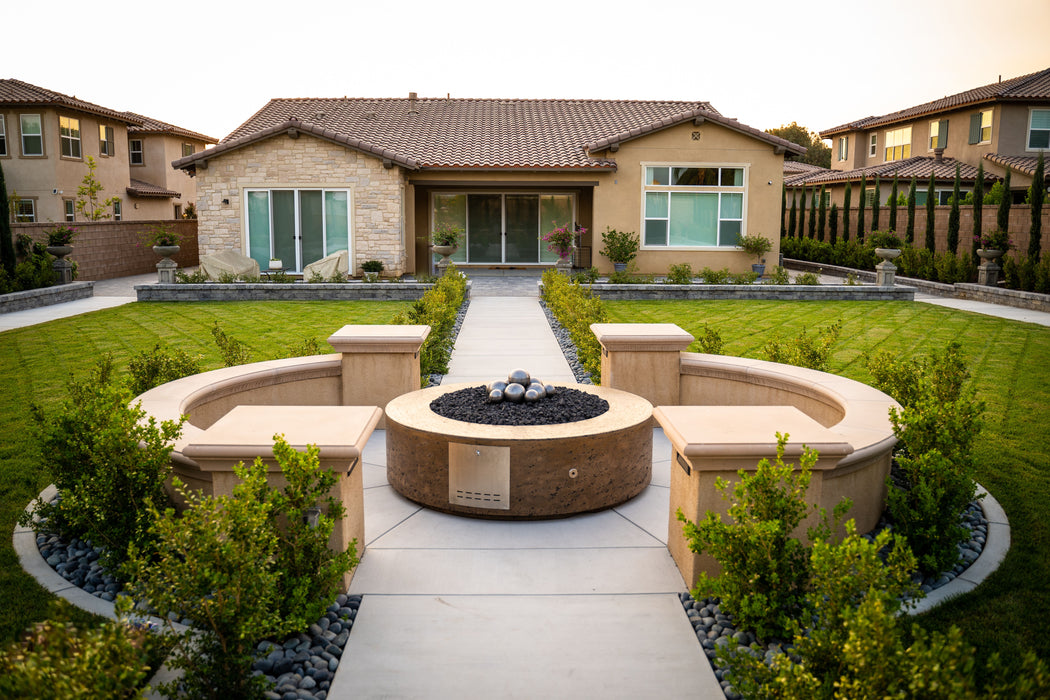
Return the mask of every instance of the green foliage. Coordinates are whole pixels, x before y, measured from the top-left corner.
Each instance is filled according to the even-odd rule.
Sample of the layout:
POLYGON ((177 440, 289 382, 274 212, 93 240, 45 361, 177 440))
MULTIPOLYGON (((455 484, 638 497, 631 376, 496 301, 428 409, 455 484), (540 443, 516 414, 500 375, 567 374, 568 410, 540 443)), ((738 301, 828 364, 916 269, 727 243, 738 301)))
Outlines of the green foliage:
POLYGON ((705 323, 701 331, 698 335, 697 340, 701 352, 709 354, 722 354, 723 350, 724 342, 719 332, 705 323))
POLYGON ((200 373, 203 355, 191 356, 179 348, 162 348, 158 342, 152 350, 142 351, 131 358, 128 365, 129 379, 129 386, 132 394, 137 396, 154 387, 187 376, 200 373))
POLYGON ((577 282, 570 282, 564 275, 558 274, 555 270, 549 269, 543 273, 542 283, 543 287, 542 297, 551 312, 568 332, 577 349, 578 357, 585 371, 591 374, 592 381, 596 384, 600 384, 601 360, 601 347, 590 327, 592 323, 601 323, 607 320, 606 310, 600 298, 593 296, 590 289, 583 287, 577 282))
POLYGON ((380 273, 384 270, 384 263, 380 260, 369 260, 362 263, 362 268, 363 272, 380 273))
POLYGON ((634 259, 640 246, 640 242, 637 233, 620 231, 606 227, 606 231, 601 234, 603 246, 601 254, 614 263, 628 263, 634 259))
POLYGON ((41 465, 59 489, 61 500, 55 503, 38 504, 34 512, 46 521, 39 524, 40 529, 85 538, 107 549, 101 560, 112 571, 117 571, 126 560, 129 548, 133 545, 146 552, 152 551, 152 512, 168 502, 162 485, 170 471, 170 456, 173 441, 181 435, 182 421, 157 421, 147 417, 140 404, 130 405, 132 396, 129 389, 114 382, 112 360, 108 357, 99 361, 87 377, 68 381, 69 398, 51 414, 35 406, 32 412, 39 426, 41 465))
POLYGON ((143 244, 149 246, 172 246, 179 245, 181 240, 181 235, 178 233, 169 225, 163 223, 149 226, 142 236, 143 244))
POLYGON ((1042 217, 1043 204, 1048 198, 1046 188, 1044 158, 1044 152, 1040 151, 1032 182, 1027 194, 1027 200, 1030 206, 1031 223, 1028 253, 1028 257, 1038 262, 1041 256, 1042 217))
POLYGON ((811 239, 815 239, 816 231, 816 223, 819 217, 819 213, 817 199, 817 191, 815 186, 811 192, 811 204, 810 208, 811 214, 808 223, 808 237, 811 239))
POLYGON ((753 284, 757 281, 759 276, 758 273, 749 270, 744 272, 734 274, 730 274, 728 282, 729 284, 740 285, 749 285, 753 284))
POLYGON ((959 205, 960 185, 960 165, 957 163, 951 205, 948 222, 947 243, 948 249, 954 256, 958 251, 960 219, 959 205))
POLYGON ((817 240, 821 241, 825 241, 825 236, 827 213, 825 201, 825 187, 822 185, 819 192, 819 204, 817 222, 817 240))
POLYGON ((862 173, 860 185, 858 211, 856 232, 858 241, 862 241, 866 231, 865 217, 866 197, 866 174, 862 173))
MULTIPOLYGON (((122 596, 115 606, 120 619, 104 621, 98 628, 81 630, 73 622, 48 620, 34 625, 19 642, 13 643, 0 651, 0 696, 9 700, 23 699, 27 700, 77 698, 138 698, 149 676, 150 667, 164 643, 162 638, 129 622, 130 600, 122 596)), ((54 607, 58 617, 68 617, 72 606, 63 600, 54 607)))
POLYGON ((413 303, 406 312, 399 313, 390 322, 399 325, 429 325, 431 330, 420 349, 421 380, 424 385, 428 382, 430 374, 445 374, 448 370, 448 363, 455 340, 453 333, 457 316, 466 294, 466 278, 454 265, 450 264, 434 286, 413 303))
POLYGON ((694 525, 678 510, 677 519, 684 522, 683 531, 691 551, 698 554, 709 553, 722 566, 722 573, 713 578, 702 572, 693 590, 694 597, 699 598, 712 594, 721 597, 721 606, 742 627, 754 631, 759 638, 786 638, 793 628, 793 622, 802 612, 805 593, 809 582, 808 550, 792 533, 815 506, 807 506, 805 499, 817 453, 807 449, 803 451, 797 471, 783 461, 787 436, 777 433, 777 461, 761 460, 752 474, 742 470, 735 485, 718 478, 715 486, 729 504, 728 515, 732 522, 725 522, 720 514, 708 511, 704 519, 694 525))
POLYGON ((1046 294, 1050 292, 1050 256, 1041 257, 1038 262, 1030 256, 1025 255, 1016 260, 1008 256, 1002 260, 1005 286, 1009 288, 1046 294))
POLYGON ((592 267, 573 273, 570 277, 571 281, 583 284, 593 284, 599 277, 599 272, 597 267, 592 266, 592 267))
POLYGON ((910 246, 914 241, 914 225, 915 209, 917 186, 917 179, 913 175, 909 188, 906 202, 907 206, 907 219, 905 235, 905 241, 910 246))
MULTIPOLYGON (((2 163, 0 163, 0 269, 6 276, 13 276, 16 260, 10 224, 11 220, 10 208, 2 163)), ((0 288, 0 293, 4 293, 4 289, 0 288)))
POLYGON ((880 227, 880 213, 881 209, 880 204, 881 184, 881 179, 879 174, 876 174, 874 188, 874 195, 872 205, 871 230, 878 230, 880 227))
POLYGON ((829 215, 828 226, 829 242, 833 245, 838 241, 838 229, 839 213, 836 202, 831 204, 829 215))
POLYGON ((798 237, 801 239, 806 237, 805 228, 805 214, 806 208, 807 188, 803 186, 799 202, 798 223, 798 237))
POLYGON ((199 269, 190 274, 188 274, 182 270, 176 270, 175 275, 175 282, 179 284, 203 284, 209 281, 207 274, 203 270, 199 269))
POLYGON ((796 201, 794 193, 792 193, 792 199, 789 213, 787 230, 789 238, 796 238, 797 216, 798 214, 796 201))
POLYGON ((847 181, 845 185, 843 211, 843 241, 848 241, 850 238, 850 222, 849 215, 851 207, 851 182, 847 181))
POLYGON ((637 265, 633 261, 627 264, 627 268, 623 271, 614 271, 608 275, 608 282, 611 284, 651 284, 655 283, 655 275, 649 274, 641 274, 637 272, 637 265))
POLYGON ((984 180, 983 161, 978 164, 978 171, 975 180, 971 199, 973 223, 972 232, 973 238, 971 246, 971 254, 976 256, 976 251, 983 233, 983 227, 982 214, 984 194, 983 190, 984 186, 984 180))
POLYGON ((230 367, 248 363, 251 361, 250 352, 247 346, 241 341, 227 335, 217 320, 211 330, 212 335, 225 367, 230 367))
POLYGON ((818 134, 794 121, 792 123, 775 128, 767 129, 766 132, 797 144, 807 149, 806 154, 794 158, 799 162, 815 165, 825 168, 831 168, 831 148, 826 145, 818 134))
POLYGON ((750 233, 741 237, 738 244, 747 254, 759 260, 772 249, 772 241, 760 233, 750 233))
POLYGON ((233 284, 238 280, 238 276, 232 272, 224 270, 219 273, 218 277, 217 282, 221 284, 233 284))
POLYGON ((890 229, 881 231, 873 230, 866 239, 865 243, 872 248, 895 249, 899 249, 903 247, 903 243, 894 230, 890 229))
POLYGON ((808 335, 808 331, 804 326, 799 335, 790 341, 784 341, 779 334, 774 335, 762 349, 769 361, 799 366, 827 372, 832 347, 837 340, 842 326, 841 318, 819 330, 813 335, 808 335))
POLYGON ((788 284, 790 280, 788 271, 785 267, 777 265, 773 267, 771 272, 767 275, 769 284, 780 285, 788 284))
POLYGON ((995 181, 989 191, 983 195, 983 204, 999 205, 1003 199, 1004 189, 1002 181, 995 181))
POLYGON ((310 277, 305 282, 312 284, 316 284, 325 283, 326 279, 323 274, 315 270, 311 273, 310 277))
POLYGON ((888 199, 889 213, 888 230, 897 232, 897 209, 899 204, 904 203, 899 200, 898 177, 895 171, 890 196, 888 199))
POLYGON ((100 202, 99 199, 105 187, 94 177, 97 164, 93 157, 87 156, 85 160, 88 170, 78 188, 75 203, 76 210, 88 221, 96 221, 110 219, 113 215, 108 211, 119 198, 114 196, 100 202))
POLYGON ((819 278, 817 274, 812 272, 804 272, 797 275, 793 284, 800 285, 820 286, 819 278))
POLYGON ((1004 180, 1002 193, 997 212, 997 227, 1004 232, 1009 232, 1009 213, 1012 201, 1010 186, 1011 170, 1007 167, 1004 180))
POLYGON ((935 222, 935 208, 936 202, 935 177, 932 170, 928 181, 926 203, 925 244, 926 249, 932 253, 936 251, 935 222))
POLYGON ((690 263, 681 263, 679 264, 672 264, 669 268, 665 281, 668 284, 692 284, 693 272, 690 263))
POLYGON ((323 349, 316 337, 308 337, 287 346, 282 356, 288 358, 309 356, 323 354, 323 349))
POLYGON ((722 269, 717 271, 707 267, 705 267, 700 271, 699 276, 703 284, 728 284, 730 279, 731 274, 727 268, 722 269))

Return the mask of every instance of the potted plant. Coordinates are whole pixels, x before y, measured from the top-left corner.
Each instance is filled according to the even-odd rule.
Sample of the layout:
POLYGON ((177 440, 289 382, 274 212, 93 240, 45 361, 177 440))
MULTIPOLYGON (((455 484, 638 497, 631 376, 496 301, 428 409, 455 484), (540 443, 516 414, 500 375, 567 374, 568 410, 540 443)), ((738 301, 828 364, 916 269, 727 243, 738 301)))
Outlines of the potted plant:
POLYGON ((384 265, 382 261, 378 260, 368 260, 362 264, 363 277, 365 282, 373 283, 379 281, 380 274, 384 269, 384 265))
POLYGON ((978 245, 978 254, 982 259, 989 260, 993 260, 998 258, 1013 247, 1008 233, 997 228, 989 232, 984 233, 980 236, 975 236, 974 240, 978 245))
POLYGON ((558 227, 543 235, 541 239, 547 243, 547 249, 558 255, 560 259, 557 264, 558 269, 567 269, 571 267, 570 257, 575 247, 575 238, 577 233, 581 234, 586 232, 585 228, 567 225, 563 227, 558 227))
POLYGON ((75 228, 66 226, 59 226, 45 233, 48 239, 46 251, 60 260, 71 253, 73 248, 71 244, 74 238, 79 234, 75 228))
POLYGON ((165 224, 159 224, 149 227, 146 231, 144 237, 144 244, 152 247, 153 251, 163 257, 169 257, 179 252, 180 248, 181 235, 165 224))
POLYGON ((865 243, 874 249, 875 254, 882 260, 887 262, 898 257, 901 253, 903 242, 893 231, 887 230, 881 231, 873 231, 865 238, 865 243))
POLYGON ((277 258, 270 258, 268 266, 270 270, 278 271, 283 270, 284 266, 282 260, 277 258))
POLYGON ((759 261, 752 264, 752 271, 756 273, 760 276, 764 275, 765 265, 764 255, 770 251, 772 247, 772 242, 760 233, 743 235, 740 239, 738 245, 749 255, 757 259, 759 261))
POLYGON ((431 234, 432 250, 437 254, 442 255, 442 259, 438 262, 438 267, 445 268, 449 263, 449 257, 457 251, 463 232, 463 228, 446 223, 442 223, 435 226, 431 234))
POLYGON ((600 253, 613 263, 615 271, 622 272, 626 270, 626 265, 635 258, 640 246, 638 235, 634 232, 621 232, 608 227, 602 234, 603 249, 600 253))

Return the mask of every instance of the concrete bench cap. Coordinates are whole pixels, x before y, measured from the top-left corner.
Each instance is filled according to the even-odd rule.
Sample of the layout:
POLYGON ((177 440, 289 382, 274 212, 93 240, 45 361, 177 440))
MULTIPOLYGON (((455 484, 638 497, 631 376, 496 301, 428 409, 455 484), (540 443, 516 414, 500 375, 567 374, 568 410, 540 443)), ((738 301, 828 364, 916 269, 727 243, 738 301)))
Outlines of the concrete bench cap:
POLYGON ((693 336, 675 324, 662 323, 654 324, 640 324, 596 323, 589 326, 602 346, 609 351, 684 351, 695 340, 693 336))
POLYGON ((350 324, 342 327, 327 339, 329 344, 338 352, 417 352, 431 331, 429 325, 358 325, 350 324))

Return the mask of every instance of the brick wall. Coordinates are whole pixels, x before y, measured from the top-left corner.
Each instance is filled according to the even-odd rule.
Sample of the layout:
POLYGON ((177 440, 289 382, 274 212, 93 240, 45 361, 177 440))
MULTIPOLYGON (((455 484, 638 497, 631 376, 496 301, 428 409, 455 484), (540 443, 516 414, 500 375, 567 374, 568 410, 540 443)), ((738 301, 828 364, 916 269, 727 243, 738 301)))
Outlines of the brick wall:
MULTIPOLYGON (((198 222, 194 220, 128 221, 72 222, 78 233, 73 242, 73 252, 68 259, 78 262, 78 280, 97 281, 155 272, 157 263, 160 259, 142 240, 151 225, 163 224, 172 228, 182 236, 180 253, 174 257, 180 268, 199 265, 197 234, 198 222)), ((37 240, 46 243, 46 232, 56 227, 54 222, 12 224, 12 236, 25 232, 37 240)))

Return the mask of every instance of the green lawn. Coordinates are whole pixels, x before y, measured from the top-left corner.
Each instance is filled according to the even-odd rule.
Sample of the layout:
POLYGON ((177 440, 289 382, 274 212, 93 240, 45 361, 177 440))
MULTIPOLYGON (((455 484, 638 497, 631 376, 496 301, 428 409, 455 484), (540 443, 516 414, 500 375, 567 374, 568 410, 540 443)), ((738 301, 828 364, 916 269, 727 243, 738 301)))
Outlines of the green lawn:
POLYGON ((248 344, 256 361, 281 356, 286 347, 313 336, 330 352, 324 339, 347 323, 385 323, 408 302, 363 302, 312 302, 138 303, 0 333, 0 492, 0 529, 6 534, 0 542, 0 644, 12 639, 31 623, 45 618, 51 597, 21 570, 11 544, 11 534, 19 514, 49 481, 38 469, 32 422, 27 409, 34 402, 49 406, 65 398, 64 384, 70 375, 83 373, 103 354, 112 353, 118 368, 124 368, 129 357, 158 343, 174 345, 192 354, 202 354, 205 370, 223 366, 209 330, 217 320, 228 334, 248 344))
POLYGON ((831 371, 864 382, 870 381, 862 354, 875 350, 888 350, 909 358, 941 349, 951 340, 959 341, 965 351, 979 396, 986 402, 985 427, 977 443, 979 480, 1002 504, 1011 522, 1012 545, 1003 566, 973 593, 946 604, 919 619, 924 626, 944 631, 951 623, 961 627, 968 641, 984 653, 999 650, 1007 660, 1017 659, 1025 650, 1034 649, 1043 659, 1050 659, 1050 640, 1044 632, 1050 621, 1050 374, 1050 328, 962 312, 926 304, 906 302, 856 302, 671 301, 665 302, 608 302, 609 322, 646 322, 675 323, 697 336, 705 323, 723 335, 725 354, 763 358, 762 346, 775 333, 791 338, 805 326, 811 329, 841 319, 844 326, 832 357, 831 371))

